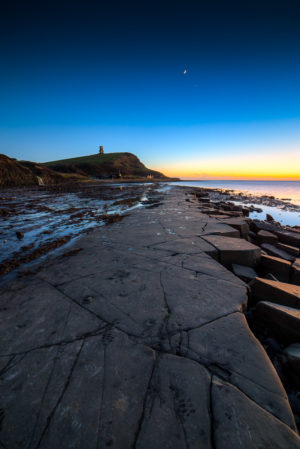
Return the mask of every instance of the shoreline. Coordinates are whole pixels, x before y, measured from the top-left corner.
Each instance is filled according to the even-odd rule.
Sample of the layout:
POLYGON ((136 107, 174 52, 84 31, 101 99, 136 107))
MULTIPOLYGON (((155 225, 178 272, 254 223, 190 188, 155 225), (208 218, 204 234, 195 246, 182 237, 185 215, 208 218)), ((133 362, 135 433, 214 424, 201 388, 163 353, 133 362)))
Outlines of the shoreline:
POLYGON ((230 189, 207 187, 193 186, 189 188, 200 189, 207 192, 211 199, 215 202, 223 200, 234 205, 238 205, 240 204, 249 209, 249 217, 264 220, 262 213, 270 215, 273 213, 276 218, 278 225, 294 227, 300 226, 300 206, 296 204, 291 203, 289 199, 280 199, 272 195, 262 194, 255 194, 245 191, 230 189))
MULTIPOLYGON (((267 434, 269 445, 300 448, 300 441, 285 391, 265 351, 250 331, 244 315, 256 302, 245 272, 239 277, 231 271, 231 264, 243 264, 248 273, 261 265, 262 250, 250 241, 249 219, 240 210, 230 211, 229 218, 203 213, 202 209, 210 209, 205 194, 196 198, 195 189, 173 188, 164 191, 155 207, 136 208, 121 221, 84 235, 71 246, 69 255, 43 264, 40 271, 12 282, 2 290, 3 316, 1 355, 5 363, 0 386, 5 416, 1 440, 8 447, 14 447, 16 438, 31 449, 38 440, 47 448, 65 445, 62 441, 83 447, 84 441, 99 436, 99 421, 95 418, 100 405, 100 438, 116 447, 147 447, 157 443, 157 434, 163 447, 181 448, 185 437, 190 447, 196 442, 206 444, 213 434, 214 441, 222 441, 225 433, 230 447, 245 446, 255 449, 263 444, 267 434), (22 419, 24 408, 29 411, 25 427, 22 419), (236 431, 251 425, 251 440, 247 432, 236 431), (34 390, 29 389, 34 377, 39 382, 34 390), (14 422, 14 432, 9 432, 9 422, 14 422), (14 389, 21 381, 23 389, 14 389)), ((276 357, 282 349, 280 342, 276 357)))
MULTIPOLYGON (((2 226, 2 236, 1 246, 7 256, 0 258, 0 284, 3 280, 3 276, 17 269, 22 271, 17 274, 21 276, 30 273, 32 265, 36 265, 40 259, 60 253, 60 247, 64 248, 67 242, 71 243, 83 233, 90 232, 108 221, 117 220, 137 207, 153 207, 160 202, 162 190, 175 187, 172 183, 138 183, 131 185, 127 183, 98 183, 92 183, 58 186, 48 186, 16 189, 12 188, 2 191, 2 206, 0 210, 0 227, 2 226), (30 211, 24 207, 30 199, 30 211), (16 237, 18 233, 24 234, 21 238, 16 237), (31 199, 32 191, 36 196, 31 199), (14 218, 20 217, 21 221, 14 218)), ((249 209, 250 218, 265 221, 262 206, 270 205, 267 211, 273 215, 277 205, 289 207, 287 203, 267 195, 260 198, 257 204, 252 202, 253 196, 230 190, 211 188, 178 186, 182 189, 198 189, 206 192, 214 204, 222 201, 233 207, 242 204, 245 210, 249 209)), ((294 228, 293 225, 285 226, 274 220, 279 226, 294 228)), ((279 211, 278 219, 282 218, 283 210, 279 211)), ((298 223, 298 214, 295 219, 298 223)), ((14 277, 10 276, 8 280, 14 277)))

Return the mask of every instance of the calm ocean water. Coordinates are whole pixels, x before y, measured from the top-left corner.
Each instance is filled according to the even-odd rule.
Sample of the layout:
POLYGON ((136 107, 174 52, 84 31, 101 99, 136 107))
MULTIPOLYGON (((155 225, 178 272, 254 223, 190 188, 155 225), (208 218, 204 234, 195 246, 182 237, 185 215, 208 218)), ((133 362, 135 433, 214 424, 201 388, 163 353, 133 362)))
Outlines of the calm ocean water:
MULTIPOLYGON (((255 195, 270 195, 280 199, 289 199, 290 203, 300 206, 300 181, 238 181, 217 180, 213 181, 185 181, 178 183, 173 183, 174 185, 226 189, 231 189, 246 192, 255 195)), ((280 208, 258 205, 264 212, 260 214, 256 213, 252 214, 252 218, 265 219, 265 214, 267 213, 271 214, 274 218, 282 224, 291 226, 300 225, 300 216, 299 212, 285 211, 280 208)))
POLYGON ((180 185, 213 188, 228 189, 232 189, 240 191, 246 191, 252 194, 266 195, 271 195, 280 199, 289 198, 292 203, 300 206, 300 181, 237 181, 218 180, 214 181, 184 181, 177 184, 180 185))

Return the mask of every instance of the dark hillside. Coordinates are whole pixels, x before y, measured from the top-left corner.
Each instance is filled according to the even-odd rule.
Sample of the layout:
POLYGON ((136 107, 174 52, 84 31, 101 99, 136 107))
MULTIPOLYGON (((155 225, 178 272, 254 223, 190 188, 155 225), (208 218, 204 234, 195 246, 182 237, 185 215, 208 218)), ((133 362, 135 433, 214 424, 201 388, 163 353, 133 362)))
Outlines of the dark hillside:
POLYGON ((45 166, 62 173, 74 173, 99 178, 117 178, 120 176, 127 178, 145 178, 150 175, 156 179, 168 179, 162 173, 149 169, 134 155, 130 153, 110 153, 102 155, 97 154, 81 157, 49 162, 42 164, 45 166))
POLYGON ((0 187, 23 187, 27 186, 56 184, 68 181, 66 177, 46 167, 33 162, 25 161, 18 161, 0 153, 0 187))
POLYGON ((0 187, 11 187, 24 186, 37 185, 38 183, 36 176, 34 176, 30 169, 24 166, 19 162, 6 156, 7 155, 0 154, 0 187))

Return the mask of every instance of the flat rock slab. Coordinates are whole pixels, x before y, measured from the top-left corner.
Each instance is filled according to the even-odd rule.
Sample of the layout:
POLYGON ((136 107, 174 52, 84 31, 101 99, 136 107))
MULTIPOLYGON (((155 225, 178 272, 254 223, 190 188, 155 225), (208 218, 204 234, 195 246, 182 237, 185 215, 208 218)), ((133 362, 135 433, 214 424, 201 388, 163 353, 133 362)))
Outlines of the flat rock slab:
POLYGON ((279 239, 282 243, 300 248, 300 233, 289 231, 277 231, 276 233, 279 239))
POLYGON ((172 253, 189 254, 205 253, 217 256, 217 252, 213 245, 211 245, 204 240, 198 237, 192 238, 186 239, 173 239, 172 241, 156 244, 151 247, 160 250, 164 250, 172 252, 172 253))
POLYGON ((203 229, 200 235, 202 236, 211 235, 218 235, 230 237, 234 237, 239 238, 240 236, 239 230, 238 230, 233 227, 228 225, 228 224, 217 222, 210 222, 206 224, 206 225, 203 229))
POLYGON ((265 351, 250 332, 244 315, 240 313, 233 313, 211 323, 189 331, 186 338, 184 338, 181 347, 182 354, 187 356, 205 365, 210 372, 220 378, 225 380, 241 390, 245 395, 292 428, 294 424, 290 417, 289 407, 280 382, 274 378, 275 370, 269 359, 265 359, 265 351), (245 363, 245 348, 247 352, 247 363, 245 363))
POLYGON ((256 448, 263 447, 300 448, 300 441, 285 391, 265 351, 250 331, 243 313, 247 305, 247 286, 215 259, 221 255, 221 251, 207 239, 214 238, 236 243, 234 253, 252 261, 259 257, 259 249, 238 238, 216 236, 202 237, 210 229, 238 234, 238 230, 200 213, 198 204, 189 202, 189 189, 173 187, 164 196, 164 203, 158 208, 137 208, 119 223, 104 227, 79 239, 74 246, 81 249, 76 255, 47 262, 36 274, 13 282, 2 289, 0 304, 2 323, 0 329, 0 377, 1 413, 0 446, 4 448, 51 449, 99 449, 108 447, 118 449, 151 449, 155 448, 180 449, 256 448))
POLYGON ((289 261, 293 262, 295 260, 295 256, 293 256, 289 253, 276 246, 267 243, 263 243, 261 246, 261 247, 266 253, 283 259, 289 261))
POLYGON ((261 230, 257 233, 256 238, 256 239, 259 244, 266 243, 275 243, 278 241, 278 237, 274 234, 269 231, 263 230, 261 230))
POLYGON ((286 283, 265 279, 260 278, 256 278, 251 284, 251 289, 252 295, 256 298, 261 300, 265 300, 284 305, 294 307, 300 309, 300 286, 293 285, 286 283))
POLYGON ((256 310, 256 314, 259 319, 264 322, 267 326, 271 328, 274 333, 282 340, 290 342, 299 342, 300 338, 300 310, 291 307, 283 306, 266 301, 263 301, 257 304, 256 310))
POLYGON ((214 411, 216 431, 215 429, 215 447, 219 449, 237 448, 241 449, 262 448, 282 449, 285 448, 298 448, 298 438, 294 435, 290 434, 289 428, 280 422, 270 414, 262 409, 254 402, 248 400, 246 396, 237 389, 226 382, 216 378, 213 381, 212 395, 215 406, 214 411), (258 418, 259 424, 255 424, 258 418))
POLYGON ((257 277, 257 273, 256 272, 252 267, 244 266, 245 265, 232 264, 232 267, 234 274, 242 279, 246 282, 248 282, 256 278, 257 277))
POLYGON ((220 220, 221 222, 230 226, 238 230, 242 238, 246 238, 248 236, 250 228, 249 229, 249 225, 245 219, 239 218, 231 218, 223 220, 225 219, 220 220))
POLYGON ((207 236, 203 237, 206 241, 214 246, 218 251, 219 255, 219 259, 222 264, 229 267, 233 264, 238 264, 253 267, 259 262, 261 253, 260 248, 245 240, 219 236, 207 236))
POLYGON ((288 245, 278 242, 277 244, 276 242, 276 247, 285 251, 293 256, 297 257, 299 254, 299 248, 292 246, 288 245))
POLYGON ((285 282, 289 282, 291 270, 291 262, 280 258, 268 255, 262 255, 261 257, 260 268, 264 274, 272 273, 280 281, 285 282))

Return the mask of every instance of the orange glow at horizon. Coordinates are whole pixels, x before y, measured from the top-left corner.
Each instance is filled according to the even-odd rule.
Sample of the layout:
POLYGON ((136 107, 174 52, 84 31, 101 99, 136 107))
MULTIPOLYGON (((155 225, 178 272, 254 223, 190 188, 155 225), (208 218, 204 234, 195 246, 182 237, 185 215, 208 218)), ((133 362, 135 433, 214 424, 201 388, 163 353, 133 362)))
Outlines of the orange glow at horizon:
POLYGON ((252 180, 300 180, 300 151, 298 152, 288 152, 284 154, 267 154, 234 156, 228 156, 216 157, 212 159, 205 158, 191 161, 179 160, 170 164, 155 168, 161 171, 167 176, 194 179, 223 179, 252 180))

